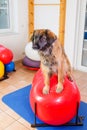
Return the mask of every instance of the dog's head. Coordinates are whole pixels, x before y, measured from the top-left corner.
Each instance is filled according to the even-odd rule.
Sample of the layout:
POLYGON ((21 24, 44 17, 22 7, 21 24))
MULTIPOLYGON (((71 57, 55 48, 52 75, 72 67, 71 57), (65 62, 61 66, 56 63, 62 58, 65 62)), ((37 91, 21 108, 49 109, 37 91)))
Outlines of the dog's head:
POLYGON ((32 47, 33 49, 42 50, 43 50, 47 47, 45 46, 50 46, 57 38, 57 37, 54 33, 47 29, 38 29, 40 30, 35 30, 31 36, 30 38, 30 42, 31 40, 33 44, 32 47))

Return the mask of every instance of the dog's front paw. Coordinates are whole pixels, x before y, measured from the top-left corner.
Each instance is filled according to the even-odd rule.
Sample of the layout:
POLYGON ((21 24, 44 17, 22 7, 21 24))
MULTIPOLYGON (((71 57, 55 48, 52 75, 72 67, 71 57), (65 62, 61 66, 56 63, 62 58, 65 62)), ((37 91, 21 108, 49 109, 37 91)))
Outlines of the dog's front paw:
POLYGON ((56 92, 56 93, 60 93, 63 89, 63 84, 59 82, 57 85, 56 92))
POLYGON ((46 85, 43 89, 43 94, 49 94, 49 87, 47 86, 46 85))

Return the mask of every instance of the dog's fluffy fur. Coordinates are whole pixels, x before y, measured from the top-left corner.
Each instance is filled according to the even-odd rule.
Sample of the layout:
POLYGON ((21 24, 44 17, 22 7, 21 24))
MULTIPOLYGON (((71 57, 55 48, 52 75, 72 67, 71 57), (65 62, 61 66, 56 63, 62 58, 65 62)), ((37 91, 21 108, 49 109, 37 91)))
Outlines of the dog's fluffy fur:
POLYGON ((62 45, 60 44, 59 40, 55 34, 49 30, 47 29, 42 29, 38 30, 35 30, 32 35, 30 39, 32 41, 33 45, 32 44, 33 49, 37 49, 40 55, 41 61, 41 67, 44 77, 44 81, 45 87, 44 85, 43 92, 44 94, 48 94, 50 89, 49 84, 49 79, 52 74, 55 73, 58 75, 58 84, 56 86, 56 92, 58 93, 62 91, 63 89, 63 84, 64 78, 67 74, 67 76, 70 80, 71 78, 72 80, 71 75, 71 66, 69 61, 64 51, 64 49, 62 45))

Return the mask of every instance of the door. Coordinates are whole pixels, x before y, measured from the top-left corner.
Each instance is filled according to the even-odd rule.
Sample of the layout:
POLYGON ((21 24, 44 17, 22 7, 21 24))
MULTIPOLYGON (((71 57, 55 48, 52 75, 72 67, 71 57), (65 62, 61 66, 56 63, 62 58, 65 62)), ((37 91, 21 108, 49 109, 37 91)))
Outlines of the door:
POLYGON ((87 72, 87 0, 83 0, 82 2, 81 0, 79 14, 80 19, 79 17, 79 23, 78 21, 79 25, 78 28, 79 26, 78 31, 78 41, 77 45, 78 43, 77 50, 77 62, 76 60, 77 64, 76 62, 76 68, 83 71, 87 72))

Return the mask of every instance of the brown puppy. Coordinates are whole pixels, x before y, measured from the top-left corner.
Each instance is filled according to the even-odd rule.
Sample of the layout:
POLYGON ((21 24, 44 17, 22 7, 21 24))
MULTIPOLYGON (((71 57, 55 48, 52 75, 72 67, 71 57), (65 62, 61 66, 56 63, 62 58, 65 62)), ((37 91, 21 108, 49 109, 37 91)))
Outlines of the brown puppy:
POLYGON ((56 73, 58 76, 58 83, 56 88, 56 92, 58 93, 62 91, 63 89, 63 81, 65 76, 67 75, 70 80, 71 78, 71 67, 68 59, 64 51, 64 49, 61 45, 57 37, 54 33, 47 29, 41 29, 39 30, 35 30, 32 35, 30 39, 31 42, 32 40, 33 46, 32 44, 33 49, 37 49, 40 55, 41 61, 41 67, 44 77, 44 81, 45 87, 44 85, 43 92, 44 94, 48 94, 49 92, 50 87, 49 86, 49 82, 50 76, 54 73, 56 73))

